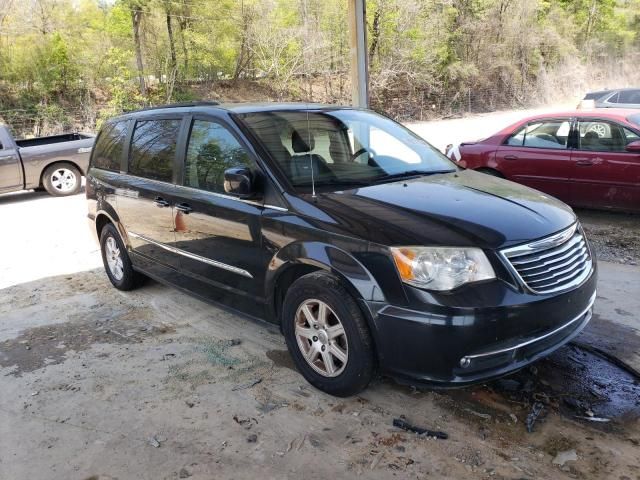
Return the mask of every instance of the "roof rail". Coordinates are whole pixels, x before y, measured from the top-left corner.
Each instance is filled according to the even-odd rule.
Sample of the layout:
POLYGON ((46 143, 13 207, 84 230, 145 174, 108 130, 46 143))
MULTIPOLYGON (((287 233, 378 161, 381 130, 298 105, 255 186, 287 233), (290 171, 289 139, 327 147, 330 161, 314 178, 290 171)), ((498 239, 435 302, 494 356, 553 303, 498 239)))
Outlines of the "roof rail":
POLYGON ((128 113, 133 112, 155 110, 159 109, 172 108, 188 107, 203 106, 214 106, 219 105, 219 102, 204 100, 200 101, 194 101, 177 103, 161 105, 153 106, 140 109, 130 110, 125 111, 128 113))

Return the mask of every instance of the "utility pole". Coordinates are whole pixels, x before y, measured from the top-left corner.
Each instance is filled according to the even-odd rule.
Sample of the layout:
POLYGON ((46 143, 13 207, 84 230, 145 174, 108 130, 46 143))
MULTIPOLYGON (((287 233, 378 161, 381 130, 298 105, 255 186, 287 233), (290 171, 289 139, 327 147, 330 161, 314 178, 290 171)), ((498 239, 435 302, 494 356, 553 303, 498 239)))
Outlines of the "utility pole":
POLYGON ((354 106, 365 108, 369 108, 369 91, 368 87, 369 83, 366 26, 366 0, 348 0, 348 14, 350 46, 351 80, 352 102, 354 106))

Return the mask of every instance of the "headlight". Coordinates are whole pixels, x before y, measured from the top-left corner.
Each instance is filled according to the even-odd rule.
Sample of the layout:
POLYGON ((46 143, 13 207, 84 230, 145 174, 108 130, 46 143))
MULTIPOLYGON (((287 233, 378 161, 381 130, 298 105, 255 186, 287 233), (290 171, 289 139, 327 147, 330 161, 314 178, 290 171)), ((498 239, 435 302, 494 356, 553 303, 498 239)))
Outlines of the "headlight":
POLYGON ((392 247, 391 251, 398 271, 403 281, 408 284, 427 289, 441 291, 451 290, 466 283, 496 278, 495 273, 482 249, 474 248, 442 247, 392 247))

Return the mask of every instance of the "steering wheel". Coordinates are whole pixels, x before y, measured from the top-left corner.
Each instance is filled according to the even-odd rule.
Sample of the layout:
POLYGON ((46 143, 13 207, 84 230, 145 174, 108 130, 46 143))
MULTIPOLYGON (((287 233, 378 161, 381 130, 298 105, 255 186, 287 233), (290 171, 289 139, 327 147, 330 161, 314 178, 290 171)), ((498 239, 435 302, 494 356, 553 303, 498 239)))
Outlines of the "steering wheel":
POLYGON ((357 151, 350 155, 350 162, 352 162, 357 158, 363 154, 365 153, 369 153, 369 152, 365 147, 361 148, 357 151))

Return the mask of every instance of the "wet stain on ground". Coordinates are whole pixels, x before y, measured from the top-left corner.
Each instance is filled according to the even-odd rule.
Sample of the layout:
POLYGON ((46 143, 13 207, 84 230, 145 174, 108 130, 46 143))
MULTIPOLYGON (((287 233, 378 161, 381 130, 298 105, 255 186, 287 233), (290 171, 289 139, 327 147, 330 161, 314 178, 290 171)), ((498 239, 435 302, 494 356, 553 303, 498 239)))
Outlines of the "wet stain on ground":
POLYGON ((446 392, 446 396, 452 399, 457 406, 456 411, 463 417, 481 421, 500 416, 505 422, 524 423, 531 419, 531 428, 535 429, 535 421, 543 421, 547 413, 552 411, 600 430, 624 430, 626 425, 640 419, 640 379, 628 371, 600 356, 572 344, 562 348, 531 366, 512 375, 484 385, 446 392), (539 415, 531 416, 536 409, 539 415))
POLYGON ((68 323, 58 324, 32 328, 26 331, 16 338, 0 343, 0 367, 13 367, 10 374, 14 376, 20 376, 24 373, 33 371, 49 365, 61 363, 65 360, 68 350, 77 352, 86 350, 96 343, 130 343, 136 341, 135 337, 127 337, 123 334, 119 335, 107 329, 97 330, 95 326, 74 322, 68 323))
POLYGON ((294 371, 298 371, 297 370, 289 352, 286 350, 270 350, 266 352, 266 356, 274 363, 276 367, 287 368, 294 371))
POLYGON ((64 362, 68 351, 79 352, 87 350, 94 344, 100 343, 115 344, 138 343, 148 336, 175 332, 174 328, 164 324, 150 325, 145 322, 146 310, 113 312, 109 317, 105 317, 100 309, 96 309, 92 318, 85 317, 83 321, 78 320, 62 323, 30 328, 14 338, 0 342, 0 367, 10 367, 9 375, 19 377, 26 373, 64 362))

